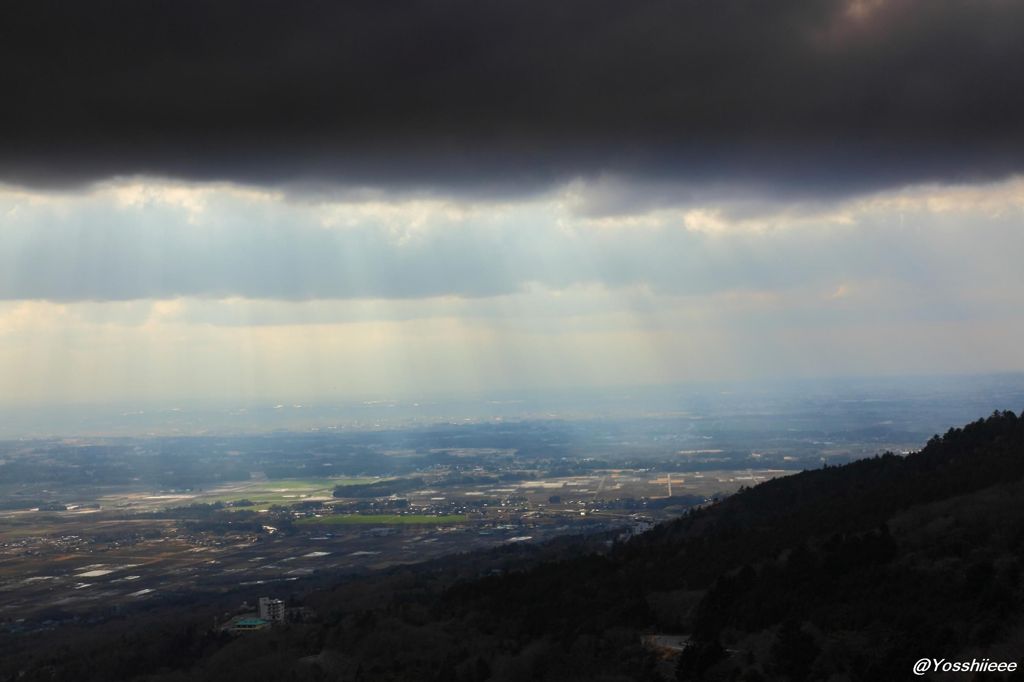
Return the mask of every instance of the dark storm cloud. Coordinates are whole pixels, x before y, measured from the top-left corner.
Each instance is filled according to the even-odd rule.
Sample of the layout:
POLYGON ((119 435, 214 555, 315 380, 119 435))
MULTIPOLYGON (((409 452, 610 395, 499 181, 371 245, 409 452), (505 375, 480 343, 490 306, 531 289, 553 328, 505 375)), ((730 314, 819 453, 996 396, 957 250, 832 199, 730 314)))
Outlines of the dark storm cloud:
POLYGON ((731 182, 803 194, 842 193, 914 181, 986 179, 1020 170, 1024 155, 1024 4, 1005 0, 946 2, 935 0, 810 0, 769 2, 652 0, 367 0, 363 2, 274 2, 262 0, 24 1, 6 4, 0 24, 0 180, 39 185, 77 184, 115 175, 137 173, 272 184, 335 183, 448 191, 530 191, 570 177, 608 174, 646 181, 731 182))

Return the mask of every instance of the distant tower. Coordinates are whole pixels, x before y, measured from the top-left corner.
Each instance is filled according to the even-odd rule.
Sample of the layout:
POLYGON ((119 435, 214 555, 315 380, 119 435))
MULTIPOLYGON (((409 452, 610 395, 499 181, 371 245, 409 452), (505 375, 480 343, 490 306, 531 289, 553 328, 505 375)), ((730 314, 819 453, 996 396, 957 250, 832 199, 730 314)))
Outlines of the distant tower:
POLYGON ((264 620, 272 622, 282 622, 285 618, 285 605, 283 601, 279 599, 272 599, 268 597, 260 597, 258 603, 259 617, 264 620))

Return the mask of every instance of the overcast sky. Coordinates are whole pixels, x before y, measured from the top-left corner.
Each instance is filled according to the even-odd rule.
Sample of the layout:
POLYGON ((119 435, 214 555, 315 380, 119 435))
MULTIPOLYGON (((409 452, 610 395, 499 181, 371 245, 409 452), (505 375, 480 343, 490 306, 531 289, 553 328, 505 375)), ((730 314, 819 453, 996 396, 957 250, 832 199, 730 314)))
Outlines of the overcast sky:
POLYGON ((51 3, 35 0, 12 4, 0 29, 0 400, 7 404, 189 399, 301 400, 550 386, 607 386, 711 379, 1024 371, 1024 69, 1024 5, 1004 0, 681 1, 215 2, 204 0, 51 3))

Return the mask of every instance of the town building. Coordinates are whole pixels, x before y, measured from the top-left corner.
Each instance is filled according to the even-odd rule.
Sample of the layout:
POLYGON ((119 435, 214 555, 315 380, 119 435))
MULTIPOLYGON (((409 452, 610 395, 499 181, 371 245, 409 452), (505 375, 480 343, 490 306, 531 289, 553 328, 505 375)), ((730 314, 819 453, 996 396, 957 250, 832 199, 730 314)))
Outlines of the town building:
POLYGON ((232 634, 262 630, 269 627, 270 623, 265 619, 253 617, 246 617, 233 620, 225 629, 232 634))
POLYGON ((267 597, 260 597, 258 601, 258 606, 259 618, 271 622, 283 622, 285 619, 285 603, 279 599, 274 599, 267 597))

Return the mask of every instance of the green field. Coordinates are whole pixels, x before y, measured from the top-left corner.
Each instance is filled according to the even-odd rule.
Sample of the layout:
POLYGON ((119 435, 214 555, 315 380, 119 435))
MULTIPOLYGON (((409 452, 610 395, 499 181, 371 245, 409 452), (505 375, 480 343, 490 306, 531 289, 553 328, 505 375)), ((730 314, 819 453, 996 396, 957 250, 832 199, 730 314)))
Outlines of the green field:
POLYGON ((232 486, 228 489, 215 489, 195 495, 192 503, 236 502, 243 499, 247 499, 253 502, 255 506, 264 506, 276 504, 287 506, 311 497, 328 498, 332 497, 335 487, 371 483, 381 479, 364 477, 344 477, 342 478, 302 479, 281 479, 258 482, 247 482, 232 486))
POLYGON ((469 520, 467 515, 463 514, 430 515, 414 514, 405 515, 389 514, 360 515, 355 514, 349 515, 336 515, 321 517, 306 517, 298 520, 294 523, 301 525, 434 525, 452 523, 464 523, 469 520))
MULTIPOLYGON (((374 477, 324 477, 251 480, 245 480, 194 490, 165 492, 154 489, 133 488, 128 486, 111 486, 99 488, 92 486, 68 486, 58 495, 47 491, 25 492, 24 486, 9 486, 0 484, 0 499, 13 499, 16 493, 34 499, 51 499, 58 496, 62 501, 83 505, 98 503, 106 510, 123 510, 127 512, 145 512, 197 504, 232 503, 248 499, 253 505, 234 509, 251 510, 275 505, 288 506, 311 499, 331 501, 336 487, 374 483, 385 479, 374 477)), ((26 509, 0 509, 0 518, 12 518, 26 513, 26 509)), ((32 512, 33 515, 52 516, 66 512, 32 512)))

